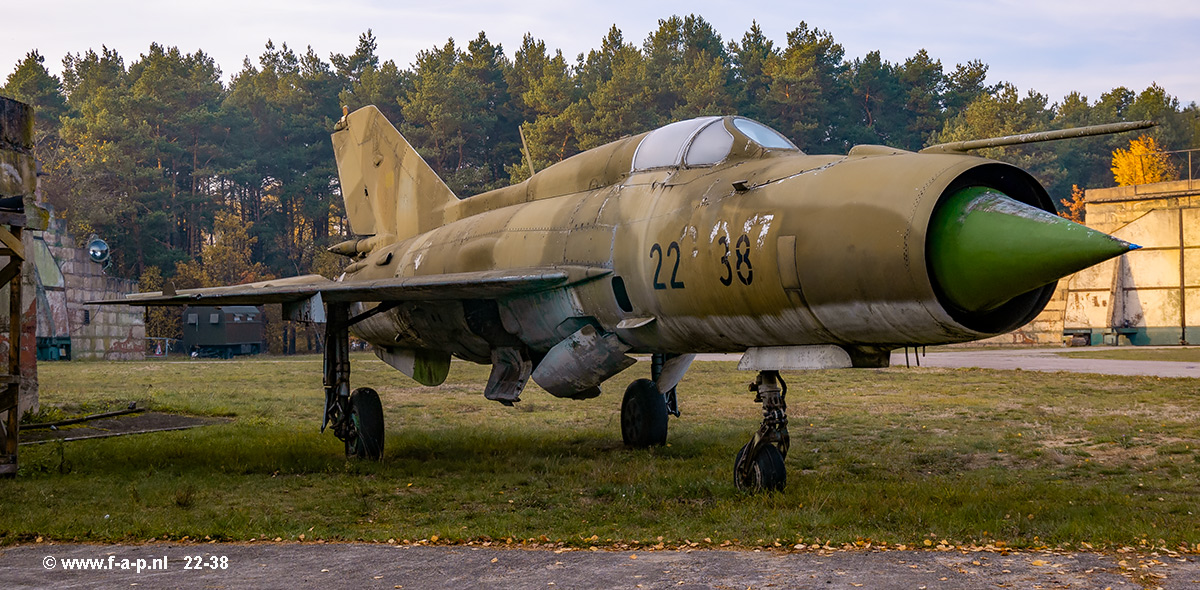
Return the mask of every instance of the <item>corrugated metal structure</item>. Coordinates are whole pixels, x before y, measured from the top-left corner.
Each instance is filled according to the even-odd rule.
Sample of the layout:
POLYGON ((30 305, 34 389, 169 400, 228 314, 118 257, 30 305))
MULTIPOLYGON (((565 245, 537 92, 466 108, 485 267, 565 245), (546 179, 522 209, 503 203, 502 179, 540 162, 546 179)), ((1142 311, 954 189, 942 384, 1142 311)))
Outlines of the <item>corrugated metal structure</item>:
POLYGON ((1078 344, 1178 345, 1200 343, 1200 180, 1176 181, 1087 191, 1085 197, 1085 219, 1088 226, 1137 244, 1143 248, 1083 271, 1060 283, 1060 290, 1065 291, 1063 334, 1078 344))

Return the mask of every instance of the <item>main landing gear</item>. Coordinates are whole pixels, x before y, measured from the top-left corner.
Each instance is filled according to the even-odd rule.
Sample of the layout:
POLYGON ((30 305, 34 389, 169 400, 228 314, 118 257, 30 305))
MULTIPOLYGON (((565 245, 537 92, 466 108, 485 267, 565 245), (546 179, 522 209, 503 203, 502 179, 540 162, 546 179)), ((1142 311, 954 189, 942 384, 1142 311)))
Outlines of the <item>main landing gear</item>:
POLYGON ((668 426, 668 415, 680 416, 675 385, 667 392, 660 391, 658 384, 663 382, 664 372, 678 373, 667 377, 669 382, 676 383, 681 375, 680 368, 685 371, 691 361, 691 357, 669 356, 665 354, 653 354, 652 358, 651 371, 651 379, 639 379, 630 384, 625 392, 621 408, 621 423, 623 442, 627 447, 640 448, 664 445, 666 441, 668 426))
POLYGON ((648 379, 638 379, 629 385, 625 392, 621 409, 621 426, 624 445, 629 447, 640 448, 663 445, 666 441, 668 422, 667 406, 664 397, 659 391, 655 381, 648 379))
POLYGON ((782 491, 786 484, 786 468, 784 462, 789 446, 790 439, 787 427, 786 400, 787 386, 778 371, 760 371, 755 382, 750 385, 750 390, 757 393, 755 400, 763 405, 763 420, 759 429, 750 440, 736 455, 734 467, 734 483, 738 489, 749 492, 766 491, 782 491))
POLYGON ((349 326, 363 317, 349 318, 349 305, 329 303, 327 307, 326 335, 324 364, 325 411, 322 426, 322 432, 328 426, 332 428, 335 436, 344 442, 346 455, 350 457, 377 460, 382 457, 384 442, 384 418, 381 404, 377 391, 364 387, 349 391, 349 326))

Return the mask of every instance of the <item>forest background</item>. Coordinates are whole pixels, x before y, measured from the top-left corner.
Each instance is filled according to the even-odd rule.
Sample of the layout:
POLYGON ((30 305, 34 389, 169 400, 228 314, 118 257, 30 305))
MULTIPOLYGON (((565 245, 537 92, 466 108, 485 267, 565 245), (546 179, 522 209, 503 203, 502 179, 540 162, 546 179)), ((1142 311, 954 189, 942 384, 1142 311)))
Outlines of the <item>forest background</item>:
MULTIPOLYGON (((914 151, 928 144, 1147 118, 1160 124, 1147 134, 1158 149, 1179 150, 1200 146, 1200 107, 1182 104, 1157 84, 1138 92, 1118 85, 1094 101, 1074 91, 1056 103, 1035 91, 986 80, 988 65, 976 60, 949 68, 923 50, 898 64, 883 60, 878 51, 850 59, 831 34, 802 22, 781 42, 766 38, 756 22, 738 41, 726 41, 700 16, 666 18, 640 45, 627 41, 615 25, 595 49, 570 60, 528 34, 511 58, 482 32, 462 48, 453 40, 421 52, 406 70, 379 56, 372 31, 361 34, 354 54, 322 56, 267 42, 256 64, 247 59, 227 84, 212 57, 156 44, 130 63, 108 47, 63 57, 63 78, 50 75, 38 50, 30 51, 0 87, 0 93, 36 106, 37 153, 43 168, 42 194, 78 241, 97 234, 113 247, 112 275, 138 278, 144 290, 157 290, 169 279, 179 288, 237 283, 307 273, 336 276, 345 260, 324 250, 348 234, 329 135, 343 108, 376 104, 459 196, 464 197, 528 178, 518 127, 523 131, 537 170, 579 152, 680 119, 704 115, 741 114, 780 130, 808 154, 844 153, 855 144, 884 144, 914 151)), ((982 155, 1019 165, 1041 180, 1056 201, 1072 199, 1072 189, 1113 186, 1113 152, 1129 145, 1129 137, 1106 136, 981 151, 982 155)), ((149 336, 173 336, 179 332, 178 311, 152 309, 146 320, 149 336)), ((270 338, 273 351, 295 351, 296 334, 275 320, 270 338)))

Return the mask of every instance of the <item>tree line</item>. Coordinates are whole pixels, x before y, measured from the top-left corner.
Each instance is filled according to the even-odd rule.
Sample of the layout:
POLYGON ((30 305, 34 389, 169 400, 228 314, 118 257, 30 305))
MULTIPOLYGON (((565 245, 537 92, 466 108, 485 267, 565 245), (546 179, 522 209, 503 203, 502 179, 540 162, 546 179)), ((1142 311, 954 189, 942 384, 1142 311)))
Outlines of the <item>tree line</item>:
MULTIPOLYGON (((703 17, 667 17, 640 45, 630 41, 614 25, 596 48, 571 60, 528 34, 511 58, 482 32, 462 47, 453 40, 420 52, 408 69, 381 58, 371 30, 360 36, 354 53, 324 56, 268 42, 255 63, 247 59, 227 84, 211 56, 156 44, 130 62, 108 47, 63 57, 62 78, 50 74, 36 49, 17 64, 0 93, 36 106, 38 151, 44 169, 43 195, 80 239, 94 233, 111 243, 116 274, 141 277, 148 286, 172 277, 179 287, 311 272, 334 274, 340 262, 323 250, 346 231, 329 134, 342 109, 376 104, 460 197, 524 180, 530 174, 521 151, 520 127, 537 170, 586 149, 677 120, 702 115, 742 114, 778 129, 808 153, 843 153, 855 144, 876 143, 912 150, 934 143, 1126 120, 1155 119, 1161 124, 1149 133, 1164 149, 1186 149, 1200 144, 1200 108, 1182 104, 1156 84, 1139 92, 1118 86, 1093 101, 1076 91, 1053 103, 1046 95, 987 80, 987 65, 977 60, 948 67, 923 50, 899 63, 888 62, 876 51, 851 60, 830 33, 801 22, 781 43, 767 38, 756 23, 737 40, 725 41, 703 17), (221 255, 203 256, 237 226, 221 255), (247 251, 229 254, 231 241, 247 251)), ((1071 187, 1111 186, 1111 154, 1129 139, 1107 137, 987 150, 982 155, 1012 162, 1034 173, 1057 200, 1071 196, 1071 187)))

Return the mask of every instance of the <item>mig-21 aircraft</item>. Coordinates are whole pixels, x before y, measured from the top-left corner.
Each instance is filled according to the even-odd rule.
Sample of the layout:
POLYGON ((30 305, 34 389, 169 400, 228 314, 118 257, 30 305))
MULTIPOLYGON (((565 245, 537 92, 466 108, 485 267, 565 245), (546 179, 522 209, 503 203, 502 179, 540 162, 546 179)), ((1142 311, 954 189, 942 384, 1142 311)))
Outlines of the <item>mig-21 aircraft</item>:
POLYGON ((784 488, 788 435, 783 370, 888 366, 892 349, 978 340, 1010 331, 1032 320, 1046 306, 1058 279, 1137 247, 1055 215, 1051 197, 1031 175, 1011 165, 966 154, 973 149, 1147 128, 1148 122, 1118 124, 932 146, 917 153, 876 145, 857 145, 846 155, 806 155, 782 134, 749 118, 714 115, 682 121, 580 153, 538 172, 522 183, 459 199, 374 106, 343 114, 332 135, 348 223, 356 236, 329 249, 353 259, 337 281, 312 275, 233 286, 137 294, 100 304, 207 305, 282 304, 288 319, 324 323, 324 420, 352 456, 378 459, 384 448, 383 411, 376 390, 350 387, 349 334, 369 342, 378 358, 428 387, 444 382, 454 357, 492 366, 483 396, 506 405, 517 404, 529 378, 555 397, 596 398, 605 382, 636 363, 632 355, 650 355, 649 375, 631 381, 624 393, 620 422, 625 445, 640 447, 665 443, 669 413, 679 417, 677 387, 697 353, 743 353, 739 368, 758 372, 752 388, 763 408, 763 422, 734 460, 735 484, 749 490, 784 488))

